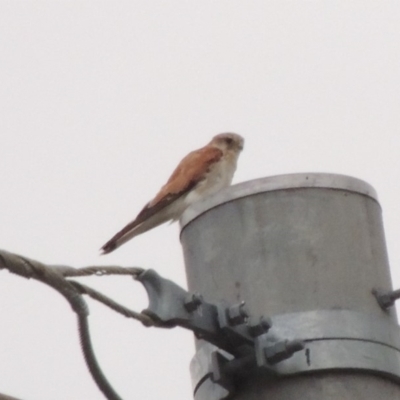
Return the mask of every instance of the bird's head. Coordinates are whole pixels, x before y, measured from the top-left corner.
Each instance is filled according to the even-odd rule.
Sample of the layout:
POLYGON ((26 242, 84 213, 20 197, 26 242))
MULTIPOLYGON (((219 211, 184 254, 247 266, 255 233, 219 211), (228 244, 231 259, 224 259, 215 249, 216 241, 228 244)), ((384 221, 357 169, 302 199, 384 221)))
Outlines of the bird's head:
POLYGON ((243 150, 244 144, 244 138, 238 134, 232 133, 222 133, 217 135, 211 140, 210 144, 222 150, 222 151, 226 151, 230 150, 238 153, 243 150))

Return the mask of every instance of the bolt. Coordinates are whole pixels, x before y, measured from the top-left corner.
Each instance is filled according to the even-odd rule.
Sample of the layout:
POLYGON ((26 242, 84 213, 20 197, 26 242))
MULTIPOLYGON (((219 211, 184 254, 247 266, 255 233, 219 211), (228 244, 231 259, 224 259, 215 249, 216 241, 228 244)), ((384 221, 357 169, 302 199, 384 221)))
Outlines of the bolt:
POLYGON ((375 289, 373 289, 372 292, 375 296, 378 302, 378 303, 383 310, 386 310, 394 305, 395 301, 399 299, 400 297, 400 289, 392 291, 383 291, 375 289))
POLYGON ((292 355, 296 352, 303 350, 305 347, 305 342, 301 340, 291 340, 286 343, 287 348, 287 352, 292 354, 290 355, 292 355))
POLYGON ((256 337, 268 332, 272 325, 272 321, 270 318, 261 316, 258 320, 251 320, 248 322, 248 326, 249 332, 252 337, 256 337))
POLYGON ((197 294, 189 294, 186 299, 184 303, 184 305, 185 309, 189 312, 192 312, 196 310, 201 304, 203 300, 203 298, 201 295, 197 294))
POLYGON ((227 314, 228 320, 232 327, 233 326, 234 326, 245 323, 249 316, 247 310, 245 306, 245 302, 241 302, 243 303, 237 304, 227 308, 227 314))
POLYGON ((289 358, 296 352, 302 350, 305 346, 304 342, 298 340, 294 340, 290 341, 285 339, 285 341, 281 341, 274 344, 264 349, 266 358, 270 364, 275 364, 279 362, 289 358))

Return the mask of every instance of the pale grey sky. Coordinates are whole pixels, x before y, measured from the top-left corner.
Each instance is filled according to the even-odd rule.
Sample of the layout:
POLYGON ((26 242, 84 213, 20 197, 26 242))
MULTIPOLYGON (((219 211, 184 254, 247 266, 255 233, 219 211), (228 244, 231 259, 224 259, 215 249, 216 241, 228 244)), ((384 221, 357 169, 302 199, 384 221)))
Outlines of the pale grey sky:
MULTIPOLYGON (((161 274, 185 286, 185 278, 177 225, 165 226, 137 238, 109 256, 98 257, 98 249, 110 236, 132 219, 166 179, 179 160, 190 150, 205 145, 216 132, 233 131, 245 136, 246 144, 234 182, 279 174, 304 171, 341 173, 364 179, 376 188, 381 202, 395 287, 400 287, 400 213, 398 209, 400 172, 400 5, 399 1, 235 1, 84 1, 1 1, 0 6, 0 130, 1 146, 0 247, 47 263, 72 265, 113 264, 157 269, 161 274)), ((95 400, 103 398, 87 372, 78 343, 75 317, 59 294, 41 285, 1 272, 0 391, 28 400, 95 400)), ((195 349, 190 333, 177 329, 169 331, 145 328, 90 302, 93 340, 99 360, 112 384, 124 399, 190 399, 191 390, 188 366, 195 349)), ((93 278, 86 281, 139 311, 147 305, 143 289, 129 279, 93 278)))

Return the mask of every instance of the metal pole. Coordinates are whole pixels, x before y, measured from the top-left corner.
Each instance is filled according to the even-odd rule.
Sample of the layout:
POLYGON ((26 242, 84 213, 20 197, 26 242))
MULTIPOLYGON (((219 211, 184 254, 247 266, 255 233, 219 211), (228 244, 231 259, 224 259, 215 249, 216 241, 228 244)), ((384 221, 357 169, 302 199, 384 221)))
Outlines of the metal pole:
MULTIPOLYGON (((375 191, 369 184, 354 178, 330 174, 293 174, 255 180, 237 185, 189 208, 181 219, 181 237, 187 273, 189 290, 201 293, 209 301, 226 301, 233 303, 244 300, 252 314, 271 316, 278 332, 303 338, 307 343, 307 351, 279 364, 280 378, 268 379, 261 374, 238 381, 231 399, 306 400, 351 400, 400 399, 400 336, 394 311, 383 312, 372 293, 372 289, 392 290, 380 208, 375 191)), ((205 375, 202 380, 194 383, 196 390, 195 398, 223 398, 205 375)), ((199 340, 196 347, 201 351, 203 343, 199 340)))

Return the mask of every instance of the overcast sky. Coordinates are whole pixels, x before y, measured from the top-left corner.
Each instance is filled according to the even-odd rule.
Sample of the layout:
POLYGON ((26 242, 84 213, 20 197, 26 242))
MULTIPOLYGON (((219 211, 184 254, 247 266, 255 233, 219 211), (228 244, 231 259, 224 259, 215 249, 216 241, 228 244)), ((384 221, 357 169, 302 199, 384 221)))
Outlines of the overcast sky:
MULTIPOLYGON (((153 268, 181 285, 186 285, 177 224, 159 228, 135 239, 111 255, 99 257, 98 248, 133 218, 164 182, 185 153, 206 144, 214 134, 231 130, 244 136, 246 141, 234 183, 272 175, 299 172, 335 172, 363 178, 377 189, 382 207, 389 254, 395 287, 400 287, 400 214, 399 210, 400 150, 400 3, 396 1, 237 1, 176 1, 84 1, 0 1, 0 247, 47 263, 80 266, 107 264, 153 268)), ((79 346, 75 315, 61 295, 37 282, 28 280, 0 272, 0 391, 27 400, 95 400, 103 398, 88 373, 79 346)), ((90 321, 96 354, 108 378, 124 399, 190 399, 192 394, 188 366, 194 351, 192 336, 187 331, 147 329, 90 301, 90 321)), ((85 281, 138 311, 147 306, 143 289, 128 278, 92 278, 85 281)))

